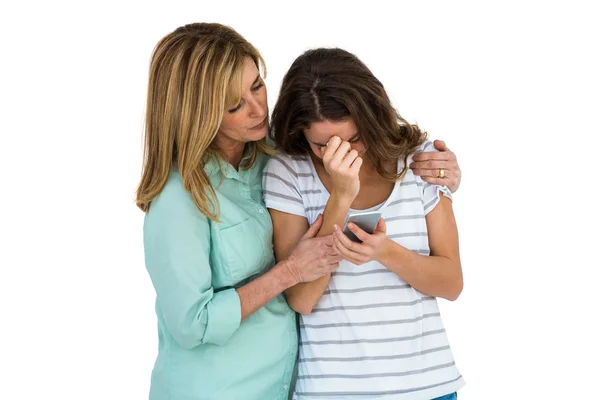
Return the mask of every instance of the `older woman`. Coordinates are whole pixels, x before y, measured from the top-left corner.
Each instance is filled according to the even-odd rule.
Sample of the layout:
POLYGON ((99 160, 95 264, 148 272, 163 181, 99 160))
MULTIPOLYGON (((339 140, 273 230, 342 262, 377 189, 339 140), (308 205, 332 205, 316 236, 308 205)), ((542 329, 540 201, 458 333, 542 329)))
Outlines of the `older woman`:
POLYGON ((261 174, 266 161, 267 103, 266 91, 259 69, 263 62, 257 50, 233 30, 217 24, 194 24, 179 28, 158 43, 152 58, 148 92, 144 172, 137 194, 137 205, 145 211, 144 238, 146 265, 157 294, 156 306, 159 334, 159 352, 152 376, 150 399, 286 399, 297 349, 296 317, 280 293, 295 284, 312 280, 332 271, 337 267, 338 257, 332 254, 331 237, 312 239, 320 225, 319 221, 299 245, 282 261, 275 263, 272 248, 272 227, 270 217, 262 201, 261 174))
MULTIPOLYGON (((150 398, 155 400, 240 399, 287 399, 298 348, 296 316, 281 293, 288 288, 326 276, 336 269, 341 258, 333 248, 333 235, 314 238, 321 226, 320 216, 294 248, 276 263, 273 254, 271 218, 262 200, 261 176, 271 150, 264 144, 268 128, 267 93, 260 70, 264 64, 259 52, 233 29, 219 24, 198 23, 181 27, 164 37, 156 46, 151 61, 148 91, 143 175, 137 191, 137 205, 145 212, 144 243, 146 266, 157 294, 156 307, 158 322, 159 351, 152 375, 150 398)), ((453 160, 443 165, 448 172, 458 170, 453 160)))

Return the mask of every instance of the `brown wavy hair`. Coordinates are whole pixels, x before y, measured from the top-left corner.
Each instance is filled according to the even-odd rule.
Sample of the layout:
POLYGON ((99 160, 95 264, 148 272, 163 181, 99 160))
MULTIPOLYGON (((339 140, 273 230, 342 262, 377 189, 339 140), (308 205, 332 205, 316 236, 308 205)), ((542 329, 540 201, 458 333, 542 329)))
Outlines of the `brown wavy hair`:
MULTIPOLYGON (((181 176, 184 188, 190 192, 197 207, 205 215, 213 220, 218 221, 219 207, 215 192, 203 167, 212 157, 223 158, 223 154, 214 142, 226 108, 241 101, 242 79, 245 58, 250 57, 265 76, 266 71, 263 59, 257 49, 230 27, 215 23, 195 23, 180 27, 160 40, 153 51, 150 68, 146 110, 143 171, 136 195, 136 204, 143 211, 148 211, 150 204, 164 188, 173 165, 177 166, 181 176)), ((250 157, 239 167, 247 169, 251 167, 259 153, 270 153, 264 137, 261 141, 248 143, 250 157)))
POLYGON ((340 48, 319 48, 307 51, 296 59, 284 77, 278 99, 272 113, 270 137, 275 143, 277 149, 292 155, 300 155, 309 154, 310 148, 303 132, 314 122, 331 121, 340 121, 351 118, 356 125, 362 141, 366 147, 365 160, 373 165, 381 176, 391 181, 401 180, 407 170, 407 159, 427 138, 426 132, 421 131, 418 126, 407 122, 394 108, 382 84, 363 63, 353 54, 340 48), (396 165, 398 159, 403 159, 405 166, 400 173, 389 171, 389 166, 396 165))

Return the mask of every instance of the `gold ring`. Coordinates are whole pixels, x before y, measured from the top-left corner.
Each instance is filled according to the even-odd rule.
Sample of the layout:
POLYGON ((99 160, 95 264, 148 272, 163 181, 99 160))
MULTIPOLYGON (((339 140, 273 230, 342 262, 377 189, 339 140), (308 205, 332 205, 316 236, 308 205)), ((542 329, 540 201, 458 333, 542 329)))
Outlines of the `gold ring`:
POLYGON ((445 175, 445 173, 444 169, 440 168, 438 174, 438 178, 443 179, 445 175))

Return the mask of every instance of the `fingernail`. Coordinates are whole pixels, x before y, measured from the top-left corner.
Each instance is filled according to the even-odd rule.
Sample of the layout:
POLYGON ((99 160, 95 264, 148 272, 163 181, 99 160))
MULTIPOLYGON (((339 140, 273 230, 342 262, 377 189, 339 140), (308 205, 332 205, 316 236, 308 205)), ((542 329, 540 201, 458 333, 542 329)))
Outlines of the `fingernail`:
POLYGON ((354 227, 354 224, 352 223, 348 223, 348 227, 351 229, 355 228, 354 227))
POLYGON ((415 163, 413 162, 409 164, 410 169, 411 168, 414 168, 415 167, 415 163))
POLYGON ((337 231, 338 229, 338 227, 335 223, 334 225, 334 231, 337 231))

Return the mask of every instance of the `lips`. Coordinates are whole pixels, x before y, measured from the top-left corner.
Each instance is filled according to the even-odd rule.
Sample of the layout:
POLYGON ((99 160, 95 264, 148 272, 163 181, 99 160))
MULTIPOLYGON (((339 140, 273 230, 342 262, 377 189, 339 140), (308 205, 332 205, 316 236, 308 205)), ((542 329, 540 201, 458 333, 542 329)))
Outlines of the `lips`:
POLYGON ((264 128, 266 124, 266 117, 264 120, 255 126, 250 129, 254 130, 259 130, 264 128))

